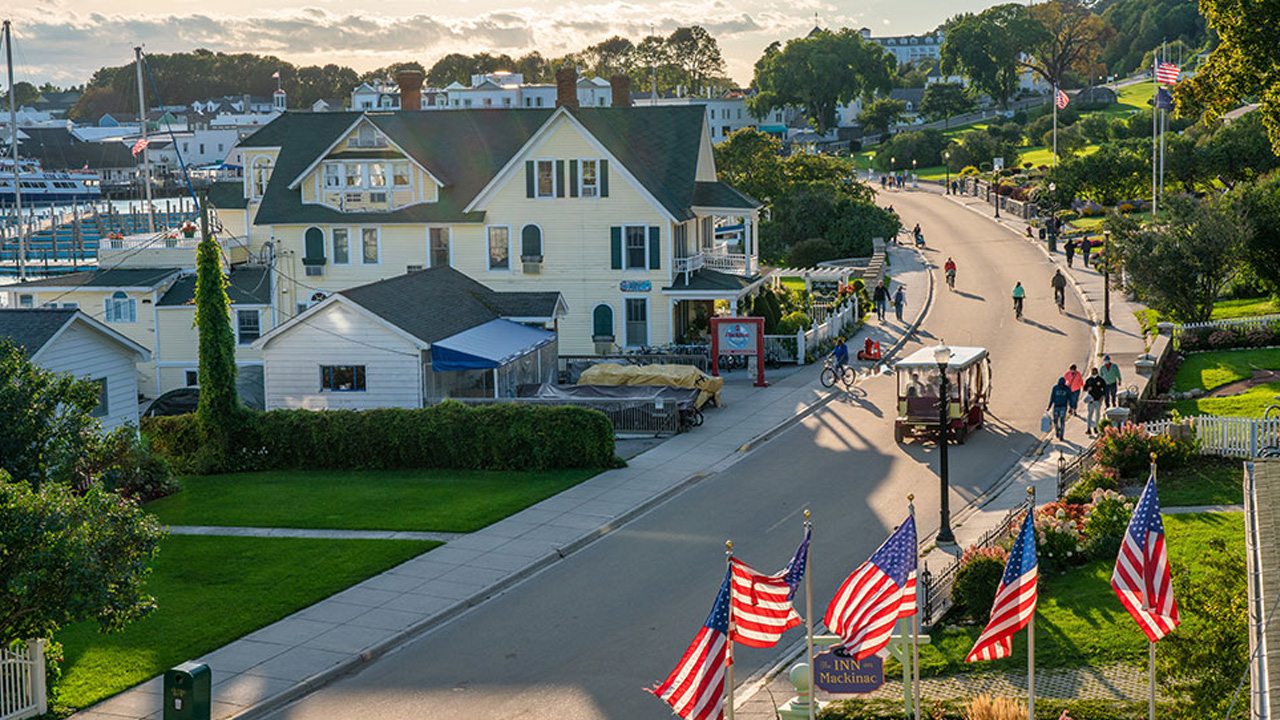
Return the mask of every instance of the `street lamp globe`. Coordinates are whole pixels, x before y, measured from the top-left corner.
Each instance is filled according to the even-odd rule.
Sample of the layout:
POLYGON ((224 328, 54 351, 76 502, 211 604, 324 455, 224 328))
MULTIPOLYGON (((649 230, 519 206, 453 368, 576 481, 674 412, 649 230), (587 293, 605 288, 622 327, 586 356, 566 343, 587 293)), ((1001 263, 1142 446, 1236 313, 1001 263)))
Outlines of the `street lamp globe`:
POLYGON ((1049 189, 1051 193, 1056 192, 1056 183, 1051 182, 1049 185, 1049 189))
POLYGON ((934 348, 933 353, 935 361, 940 367, 946 367, 949 362, 952 353, 951 349, 943 342, 941 342, 934 348))

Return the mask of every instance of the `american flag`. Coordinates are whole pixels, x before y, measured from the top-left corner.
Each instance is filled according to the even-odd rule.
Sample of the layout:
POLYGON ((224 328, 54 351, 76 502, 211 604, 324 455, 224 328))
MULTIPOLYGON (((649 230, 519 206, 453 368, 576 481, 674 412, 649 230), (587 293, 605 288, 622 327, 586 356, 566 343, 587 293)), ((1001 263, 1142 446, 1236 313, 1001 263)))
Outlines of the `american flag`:
POLYGON ((736 558, 731 559, 732 592, 731 603, 734 623, 731 635, 734 641, 743 645, 760 648, 774 647, 787 630, 800 624, 801 620, 791 602, 805 571, 810 534, 807 530, 805 537, 793 558, 783 570, 773 575, 763 575, 736 558))
POLYGON ((731 575, 727 572, 714 605, 702 628, 689 646, 677 666, 662 683, 646 690, 666 702, 678 716, 687 720, 718 720, 723 716, 724 686, 730 606, 730 589, 731 575))
POLYGON ((1152 643, 1156 642, 1175 628, 1180 622, 1173 590, 1165 543, 1164 530, 1157 495, 1156 480, 1153 472, 1139 499, 1123 541, 1111 581, 1112 589, 1152 643))
POLYGON ((1059 89, 1056 92, 1055 101, 1057 109, 1062 109, 1066 108, 1070 101, 1069 97, 1063 90, 1059 89))
POLYGON ((148 147, 150 142, 149 139, 139 139, 132 147, 131 152, 133 156, 137 156, 141 152, 148 147))
POLYGON ((914 616, 917 606, 916 595, 917 543, 914 516, 910 516, 881 547, 846 579, 826 610, 824 621, 829 630, 841 636, 841 647, 859 661, 878 652, 887 645, 894 624, 900 618, 914 616))
POLYGON ((1012 635, 1025 627, 1034 614, 1037 602, 1037 584, 1038 572, 1036 543, 1032 509, 1028 514, 1016 540, 1010 550, 1005 569, 993 605, 989 623, 964 661, 991 660, 1008 657, 1012 650, 1012 635))
POLYGON ((280 76, 280 71, 277 70, 272 76, 273 79, 280 79, 281 75, 280 76))
POLYGON ((1157 82, 1161 84, 1177 84, 1180 73, 1180 67, 1171 63, 1161 61, 1157 61, 1155 71, 1157 82))

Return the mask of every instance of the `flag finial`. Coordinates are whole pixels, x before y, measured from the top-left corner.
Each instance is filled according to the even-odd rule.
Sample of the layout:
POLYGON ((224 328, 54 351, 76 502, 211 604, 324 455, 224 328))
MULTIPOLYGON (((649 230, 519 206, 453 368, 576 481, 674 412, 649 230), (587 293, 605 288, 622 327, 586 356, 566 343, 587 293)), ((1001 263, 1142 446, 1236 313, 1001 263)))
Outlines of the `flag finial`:
POLYGON ((731 553, 733 548, 733 544, 732 540, 726 540, 725 543, 726 550, 731 553))
POLYGON ((811 516, 811 513, 809 509, 805 509, 807 510, 804 510, 804 517, 807 523, 809 520, 811 516))

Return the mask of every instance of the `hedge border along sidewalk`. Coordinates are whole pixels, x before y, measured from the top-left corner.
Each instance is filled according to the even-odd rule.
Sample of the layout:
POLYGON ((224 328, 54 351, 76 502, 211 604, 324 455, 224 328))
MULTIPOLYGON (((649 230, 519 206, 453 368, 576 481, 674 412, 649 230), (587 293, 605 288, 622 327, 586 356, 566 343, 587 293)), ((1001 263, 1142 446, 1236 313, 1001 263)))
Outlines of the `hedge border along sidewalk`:
POLYGON ((286 469, 429 469, 540 470, 613 467, 616 463, 613 426, 603 413, 576 407, 553 407, 511 404, 471 407, 453 400, 426 408, 355 411, 278 410, 248 413, 229 436, 227 448, 219 449, 193 415, 143 419, 142 430, 157 452, 169 459, 177 473, 235 472, 286 469))

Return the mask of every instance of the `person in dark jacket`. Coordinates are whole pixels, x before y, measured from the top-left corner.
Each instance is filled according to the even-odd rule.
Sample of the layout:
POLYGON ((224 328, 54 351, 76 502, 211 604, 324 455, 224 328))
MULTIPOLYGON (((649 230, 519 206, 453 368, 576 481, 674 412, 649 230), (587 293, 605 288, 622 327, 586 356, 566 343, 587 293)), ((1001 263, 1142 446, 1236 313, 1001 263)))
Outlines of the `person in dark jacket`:
POLYGON ((1083 389, 1085 396, 1087 412, 1087 423, 1086 436, 1093 436, 1096 432, 1107 390, 1106 384, 1099 373, 1098 367, 1093 367, 1089 377, 1084 382, 1083 389))
POLYGON ((1074 240, 1068 239, 1064 245, 1064 250, 1066 261, 1068 268, 1072 268, 1076 249, 1074 240))
POLYGON ((873 302, 879 321, 884 322, 889 296, 888 290, 883 282, 875 286, 873 293, 873 302))
POLYGON ((1070 403, 1070 390, 1065 378, 1060 378, 1052 390, 1046 411, 1051 412, 1054 431, 1058 440, 1064 440, 1065 423, 1070 403))

